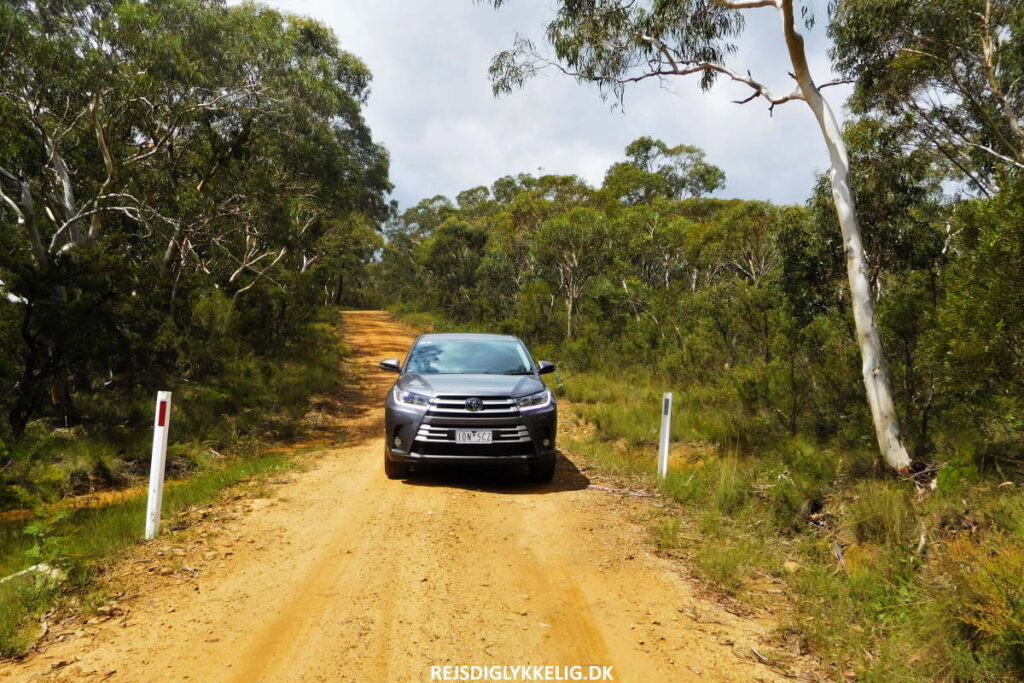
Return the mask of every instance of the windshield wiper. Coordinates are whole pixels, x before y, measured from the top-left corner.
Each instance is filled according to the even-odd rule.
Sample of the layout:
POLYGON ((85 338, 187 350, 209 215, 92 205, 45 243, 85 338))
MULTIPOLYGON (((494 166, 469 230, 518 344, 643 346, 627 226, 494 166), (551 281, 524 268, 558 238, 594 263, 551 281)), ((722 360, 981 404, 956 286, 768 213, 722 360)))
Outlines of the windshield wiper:
POLYGON ((512 371, 508 371, 502 374, 509 375, 531 375, 534 373, 530 370, 514 370, 512 371))

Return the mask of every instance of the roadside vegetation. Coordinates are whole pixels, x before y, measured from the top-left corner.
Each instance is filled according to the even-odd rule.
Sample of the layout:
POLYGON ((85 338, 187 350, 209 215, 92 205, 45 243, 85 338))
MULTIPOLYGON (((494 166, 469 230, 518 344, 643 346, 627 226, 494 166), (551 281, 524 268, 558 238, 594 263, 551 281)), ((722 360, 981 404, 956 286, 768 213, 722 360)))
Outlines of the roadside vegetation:
MULTIPOLYGON (((587 437, 562 442, 567 451, 584 453, 588 464, 660 490, 672 503, 654 523, 655 542, 662 553, 686 558, 690 566, 714 587, 746 605, 770 605, 773 599, 762 591, 783 585, 795 611, 780 627, 779 642, 818 655, 837 676, 852 671, 859 680, 1007 680, 1019 676, 1024 598, 1024 500, 1015 486, 1000 486, 1004 477, 979 471, 968 456, 944 462, 933 491, 919 495, 910 481, 893 477, 880 465, 874 449, 786 436, 751 445, 732 433, 744 424, 727 418, 708 396, 640 374, 627 380, 594 373, 570 374, 559 386, 561 395, 573 402, 573 413, 593 430, 587 437), (670 475, 660 484, 653 479, 661 390, 676 390, 670 475)), ((785 646, 776 654, 784 661, 785 646)))
POLYGON ((7 2, 0 9, 5 38, 0 62, 0 289, 0 508, 23 507, 121 483, 145 461, 154 392, 166 388, 176 392, 173 467, 190 468, 207 453, 242 439, 293 434, 311 396, 330 388, 340 354, 331 305, 359 303, 359 281, 380 239, 374 227, 386 214, 388 154, 374 142, 360 112, 371 81, 366 65, 340 48, 330 30, 313 21, 252 4, 226 5, 215 0, 7 2))

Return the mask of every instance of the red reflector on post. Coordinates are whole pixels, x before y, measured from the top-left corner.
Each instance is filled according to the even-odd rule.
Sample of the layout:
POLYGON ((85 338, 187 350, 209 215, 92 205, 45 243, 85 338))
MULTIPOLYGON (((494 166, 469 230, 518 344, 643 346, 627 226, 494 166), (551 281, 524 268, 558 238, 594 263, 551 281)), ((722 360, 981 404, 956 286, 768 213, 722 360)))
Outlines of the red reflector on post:
POLYGON ((156 397, 155 414, 148 494, 146 513, 145 540, 153 540, 159 532, 162 503, 163 487, 166 465, 166 460, 172 393, 168 391, 158 391, 156 397))

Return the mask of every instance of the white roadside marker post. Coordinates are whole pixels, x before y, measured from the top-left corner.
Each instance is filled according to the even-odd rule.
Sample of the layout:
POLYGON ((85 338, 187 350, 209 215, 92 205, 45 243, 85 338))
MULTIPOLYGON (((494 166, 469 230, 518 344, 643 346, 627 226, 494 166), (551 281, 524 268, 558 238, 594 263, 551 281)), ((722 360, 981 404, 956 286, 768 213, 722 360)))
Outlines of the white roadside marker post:
POLYGON ((663 393, 660 439, 657 474, 659 479, 664 479, 667 475, 669 452, 672 398, 672 392, 663 393))
POLYGON ((145 539, 150 540, 154 539, 159 531, 169 426, 171 407, 171 392, 165 391, 158 391, 155 414, 146 522, 145 539))

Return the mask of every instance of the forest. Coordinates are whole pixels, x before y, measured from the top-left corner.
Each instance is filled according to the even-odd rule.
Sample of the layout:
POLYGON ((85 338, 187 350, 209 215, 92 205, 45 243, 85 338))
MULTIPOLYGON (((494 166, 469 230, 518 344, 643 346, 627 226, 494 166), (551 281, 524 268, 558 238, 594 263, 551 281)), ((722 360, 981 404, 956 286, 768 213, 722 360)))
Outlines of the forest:
POLYGON ((371 76, 361 60, 341 49, 328 27, 252 4, 230 6, 209 0, 5 2, 0 11, 5 36, 0 61, 0 200, 0 477, 0 508, 19 507, 119 483, 145 469, 154 386, 177 392, 178 467, 250 437, 293 433, 311 397, 336 383, 338 341, 325 305, 358 303, 358 283, 371 256, 382 245, 377 223, 388 214, 388 155, 374 140, 361 115, 371 76))
MULTIPOLYGON (((785 582, 795 608, 780 637, 802 652, 814 652, 835 675, 873 680, 1010 680, 1024 675, 1024 311, 1024 42, 1024 5, 1015 0, 836 0, 824 12, 834 69, 853 90, 837 142, 807 80, 796 95, 775 95, 752 77, 715 67, 742 39, 741 10, 779 5, 809 28, 814 16, 795 17, 789 0, 737 3, 720 0, 560 2, 545 36, 553 55, 524 39, 496 56, 490 70, 496 95, 513 91, 550 65, 618 102, 637 79, 695 75, 705 89, 729 79, 751 87, 750 116, 769 116, 774 106, 811 104, 834 160, 797 206, 720 197, 728 176, 694 139, 637 138, 596 184, 571 174, 513 174, 402 209, 390 201, 389 156, 362 118, 372 74, 322 23, 255 4, 197 0, 7 0, 0 9, 0 511, 43 508, 65 497, 137 483, 146 469, 154 389, 176 392, 170 477, 202 474, 302 432, 305 415, 341 383, 337 308, 387 308, 414 327, 514 333, 562 370, 551 382, 581 427, 561 439, 566 454, 584 453, 589 465, 662 493, 669 502, 651 532, 662 554, 686 558, 709 586, 736 601, 757 603, 759 576, 785 582), (870 302, 897 419, 889 423, 914 466, 894 467, 866 389, 863 300, 870 302), (663 391, 675 392, 674 467, 667 481, 653 481, 658 399, 663 391), (851 214, 863 233, 865 293, 851 286, 851 214), (848 152, 848 188, 835 169, 848 152)), ((0 602, 18 617, 0 621, 0 656, 22 652, 21 621, 46 607, 4 594, 0 602)), ((27 553, 63 553, 41 541, 63 518, 28 527, 27 553)), ((808 148, 826 149, 808 114, 808 148)), ((20 529, 0 538, 21 553, 20 529)), ((795 81, 806 78, 792 40, 795 81)), ((751 145, 768 156, 771 140, 751 145)))

